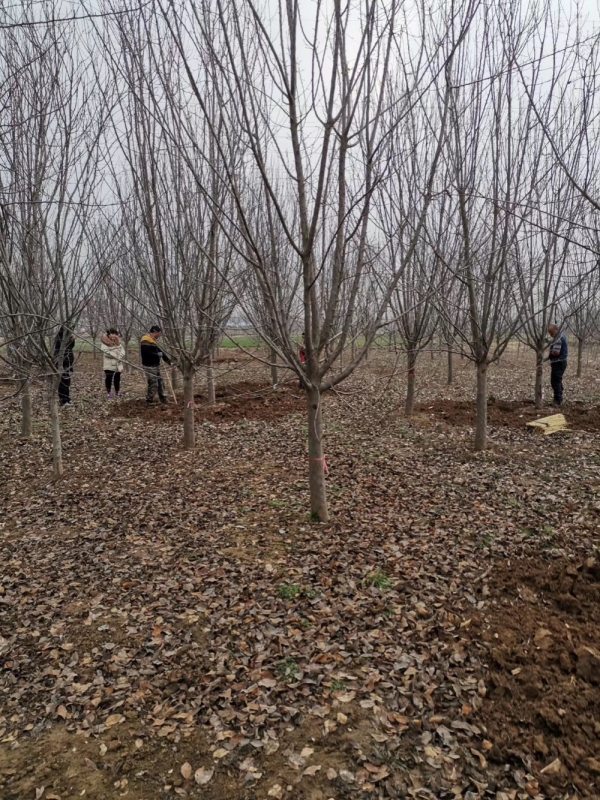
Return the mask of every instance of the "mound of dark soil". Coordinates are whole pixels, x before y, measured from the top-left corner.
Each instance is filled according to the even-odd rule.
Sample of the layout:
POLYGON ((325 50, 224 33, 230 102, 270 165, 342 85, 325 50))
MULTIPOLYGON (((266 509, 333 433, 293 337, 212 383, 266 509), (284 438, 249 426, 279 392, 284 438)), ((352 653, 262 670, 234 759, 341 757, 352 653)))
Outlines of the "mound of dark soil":
POLYGON ((600 561, 592 556, 579 566, 562 561, 552 563, 533 561, 508 564, 491 578, 489 587, 493 598, 487 613, 473 620, 471 631, 475 642, 486 649, 489 668, 488 693, 482 712, 493 746, 490 758, 504 764, 509 763, 534 775, 545 797, 564 797, 563 792, 577 790, 580 797, 600 797, 600 757, 598 751, 600 731, 600 561))
MULTIPOLYGON (((488 420, 490 425, 499 427, 524 428, 527 422, 556 413, 557 409, 551 406, 547 406, 542 409, 536 409, 533 402, 524 400, 514 401, 496 401, 492 399, 488 404, 488 420)), ((474 425, 476 409, 474 402, 462 401, 439 400, 432 403, 417 405, 416 412, 425 413, 441 419, 450 424, 457 425, 474 425)), ((576 402, 565 404, 561 411, 567 419, 568 427, 577 430, 600 431, 600 406, 589 406, 583 403, 576 402)))
MULTIPOLYGON (((228 422, 242 419, 257 420, 272 420, 286 416, 294 412, 304 409, 306 404, 304 392, 291 385, 283 386, 275 390, 269 385, 244 381, 219 387, 216 392, 216 404, 209 406, 207 397, 201 394, 195 395, 195 417, 197 421, 228 422)), ((165 406, 158 404, 149 407, 142 398, 115 403, 111 408, 111 416, 117 418, 142 418, 155 422, 179 420, 183 417, 184 402, 181 394, 177 392, 177 404, 171 402, 165 406)))

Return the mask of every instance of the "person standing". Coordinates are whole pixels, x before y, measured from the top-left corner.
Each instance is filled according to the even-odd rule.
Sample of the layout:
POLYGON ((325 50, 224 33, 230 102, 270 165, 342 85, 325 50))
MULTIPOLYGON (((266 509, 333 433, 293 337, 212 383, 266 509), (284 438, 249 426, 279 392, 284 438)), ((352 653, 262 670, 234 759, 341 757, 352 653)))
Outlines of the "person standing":
POLYGON ((554 324, 550 324, 548 328, 548 332, 552 338, 550 345, 549 354, 547 359, 550 363, 551 369, 551 385, 553 390, 554 398, 553 404, 560 407, 563 402, 563 379, 564 373, 567 367, 568 355, 568 346, 566 335, 560 331, 559 325, 554 324))
POLYGON ((123 370, 123 362, 126 354, 118 330, 114 328, 109 328, 104 336, 101 337, 101 350, 103 354, 103 368, 105 375, 105 385, 107 396, 107 400, 111 400, 113 385, 115 399, 119 398, 121 383, 121 374, 123 370))
POLYGON ((55 338, 54 343, 53 352, 56 369, 60 371, 60 381, 58 387, 58 391, 59 403, 61 407, 68 407, 72 405, 70 394, 70 389, 74 363, 74 351, 75 339, 71 332, 67 330, 65 326, 61 326, 55 338))
POLYGON ((140 352, 142 365, 147 378, 147 392, 146 401, 148 405, 154 404, 156 392, 161 403, 166 405, 167 401, 164 391, 164 387, 160 370, 161 361, 164 360, 166 364, 171 364, 171 360, 158 344, 162 331, 158 325, 154 325, 150 329, 148 333, 142 336, 140 344, 140 352))

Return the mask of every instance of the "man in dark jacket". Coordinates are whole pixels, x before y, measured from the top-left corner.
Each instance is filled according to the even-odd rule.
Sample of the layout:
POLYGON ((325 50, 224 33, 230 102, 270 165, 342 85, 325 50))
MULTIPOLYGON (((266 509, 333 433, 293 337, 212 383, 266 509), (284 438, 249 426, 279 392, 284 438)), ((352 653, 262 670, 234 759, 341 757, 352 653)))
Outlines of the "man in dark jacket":
POLYGON ((560 332, 559 326, 555 324, 551 324, 548 328, 548 332, 552 338, 548 357, 551 367, 551 383, 554 395, 554 405, 561 406, 563 402, 563 376, 567 366, 568 352, 568 346, 565 334, 560 332))
POLYGON ((58 388, 59 403, 61 407, 68 407, 72 405, 70 397, 70 393, 71 377, 73 372, 74 360, 74 350, 75 340, 72 334, 63 326, 61 326, 54 341, 53 355, 55 365, 61 376, 58 388))
POLYGON ((167 402, 160 370, 161 360, 164 360, 167 364, 171 363, 170 359, 158 344, 158 340, 161 335, 161 330, 159 326, 155 325, 150 328, 148 333, 142 336, 140 344, 141 362, 147 378, 147 395, 146 400, 149 405, 154 402, 156 392, 158 392, 159 401, 163 404, 167 402))

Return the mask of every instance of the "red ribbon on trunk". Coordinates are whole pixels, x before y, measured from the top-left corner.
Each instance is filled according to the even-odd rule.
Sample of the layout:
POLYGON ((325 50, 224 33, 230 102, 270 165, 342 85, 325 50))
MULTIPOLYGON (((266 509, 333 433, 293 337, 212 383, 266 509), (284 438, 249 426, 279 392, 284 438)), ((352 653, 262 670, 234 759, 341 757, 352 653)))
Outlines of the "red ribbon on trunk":
POLYGON ((327 475, 329 474, 329 467, 326 458, 325 454, 323 457, 309 457, 309 460, 322 463, 324 473, 327 475))

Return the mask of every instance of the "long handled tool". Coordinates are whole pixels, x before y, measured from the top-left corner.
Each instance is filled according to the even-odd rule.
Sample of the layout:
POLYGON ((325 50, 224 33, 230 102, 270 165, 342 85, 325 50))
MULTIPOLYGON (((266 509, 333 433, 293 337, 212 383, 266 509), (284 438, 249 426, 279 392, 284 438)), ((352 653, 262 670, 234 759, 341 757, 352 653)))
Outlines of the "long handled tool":
POLYGON ((165 370, 165 375, 168 386, 169 389, 173 399, 174 404, 178 405, 176 396, 173 387, 168 370, 166 372, 165 370))

